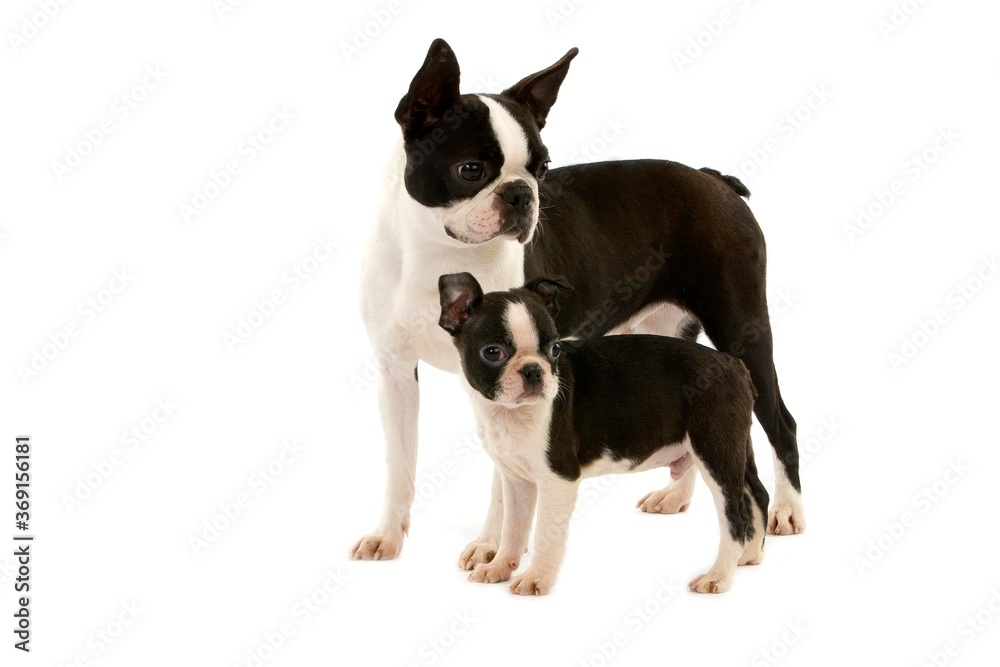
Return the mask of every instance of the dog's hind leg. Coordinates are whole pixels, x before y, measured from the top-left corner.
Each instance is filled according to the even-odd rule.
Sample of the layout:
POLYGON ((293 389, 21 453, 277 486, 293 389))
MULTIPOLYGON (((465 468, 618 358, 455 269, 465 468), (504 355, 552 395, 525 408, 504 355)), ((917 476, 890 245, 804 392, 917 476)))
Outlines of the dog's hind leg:
POLYGON ((783 402, 779 389, 773 358, 772 334, 767 315, 766 303, 762 292, 753 313, 730 313, 724 318, 702 317, 706 333, 718 349, 738 357, 743 361, 750 373, 756 393, 754 412, 770 441, 774 454, 775 478, 775 492, 768 519, 768 531, 777 535, 802 533, 806 526, 802 503, 795 421, 783 402))

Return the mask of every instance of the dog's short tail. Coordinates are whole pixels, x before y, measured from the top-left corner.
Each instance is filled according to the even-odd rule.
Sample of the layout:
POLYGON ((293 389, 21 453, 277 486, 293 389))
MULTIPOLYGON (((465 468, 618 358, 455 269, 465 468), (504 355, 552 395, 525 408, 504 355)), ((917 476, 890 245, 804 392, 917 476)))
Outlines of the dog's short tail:
POLYGON ((699 170, 722 181, 737 194, 742 197, 749 198, 751 193, 748 189, 737 177, 723 174, 717 170, 705 167, 699 170))

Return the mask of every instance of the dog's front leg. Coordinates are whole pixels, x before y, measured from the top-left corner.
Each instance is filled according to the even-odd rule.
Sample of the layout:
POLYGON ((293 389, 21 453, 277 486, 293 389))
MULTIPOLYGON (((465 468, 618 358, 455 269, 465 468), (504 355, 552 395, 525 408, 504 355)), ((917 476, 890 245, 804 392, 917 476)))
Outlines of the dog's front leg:
POLYGON ((503 489, 503 526, 495 556, 489 562, 476 564, 469 578, 471 582, 493 583, 510 580, 512 573, 516 570, 527 547, 535 505, 537 491, 533 482, 500 472, 499 467, 495 471, 495 477, 499 475, 503 489))
POLYGON ((535 531, 535 552, 530 565, 523 573, 512 580, 510 587, 512 593, 523 595, 546 595, 553 585, 564 555, 568 529, 575 503, 579 481, 569 481, 554 475, 538 482, 538 513, 535 531))
POLYGON ((369 560, 392 559, 400 553, 405 535, 409 530, 410 510, 414 498, 419 404, 419 393, 416 372, 417 356, 402 354, 387 356, 380 354, 378 400, 385 439, 387 472, 384 506, 377 531, 360 539, 350 552, 351 559, 369 560))
POLYGON ((459 568, 466 570, 472 570, 479 564, 489 563, 494 557, 499 546, 504 515, 502 475, 495 466, 489 507, 482 531, 478 538, 470 542, 465 548, 459 558, 459 568))

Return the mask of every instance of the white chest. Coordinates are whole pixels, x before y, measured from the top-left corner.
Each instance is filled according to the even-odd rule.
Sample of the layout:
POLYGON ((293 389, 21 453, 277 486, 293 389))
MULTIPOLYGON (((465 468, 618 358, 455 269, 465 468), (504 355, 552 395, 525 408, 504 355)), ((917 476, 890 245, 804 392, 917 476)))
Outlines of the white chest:
POLYGON ((544 475, 551 474, 547 459, 549 425, 551 416, 551 404, 545 402, 516 409, 510 409, 497 406, 469 388, 483 439, 484 448, 498 466, 510 474, 525 480, 536 481, 544 475))

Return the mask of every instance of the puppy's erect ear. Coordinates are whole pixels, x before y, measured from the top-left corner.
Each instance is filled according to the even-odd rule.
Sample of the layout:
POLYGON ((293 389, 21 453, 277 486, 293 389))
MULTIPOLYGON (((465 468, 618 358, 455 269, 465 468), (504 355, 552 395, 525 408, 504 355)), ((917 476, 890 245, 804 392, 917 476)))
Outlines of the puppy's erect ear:
POLYGON ((530 112, 540 130, 544 127, 548 113, 556 100, 559 89, 568 72, 570 62, 578 53, 578 49, 574 47, 567 52, 561 59, 551 66, 541 71, 526 77, 500 94, 522 105, 530 112))
POLYGON ((469 273, 462 273, 441 275, 439 279, 439 287, 441 310, 439 325, 453 336, 457 335, 472 316, 483 296, 482 288, 476 279, 469 273))
POLYGON ((413 78, 408 92, 400 101, 395 113, 395 118, 402 128, 405 138, 409 138, 418 133, 429 124, 440 119, 459 99, 459 86, 460 72, 457 58, 449 45, 443 39, 437 38, 431 45, 421 68, 413 78))
POLYGON ((523 287, 539 295, 544 303, 549 314, 554 317, 559 311, 558 300, 559 292, 571 290, 572 288, 561 275, 555 277, 537 277, 527 282, 523 287))

